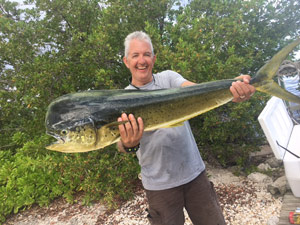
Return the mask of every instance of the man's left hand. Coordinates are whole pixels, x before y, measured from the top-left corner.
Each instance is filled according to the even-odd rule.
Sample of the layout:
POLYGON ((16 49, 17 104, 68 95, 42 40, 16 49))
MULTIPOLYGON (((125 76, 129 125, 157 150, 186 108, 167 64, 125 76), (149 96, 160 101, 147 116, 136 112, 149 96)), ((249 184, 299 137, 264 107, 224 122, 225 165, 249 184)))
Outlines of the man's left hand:
POLYGON ((255 87, 249 84, 251 77, 248 75, 242 75, 235 78, 243 80, 243 82, 239 81, 233 82, 231 88, 230 86, 230 90, 233 96, 234 97, 232 101, 235 102, 242 102, 248 100, 253 95, 255 91, 255 87))

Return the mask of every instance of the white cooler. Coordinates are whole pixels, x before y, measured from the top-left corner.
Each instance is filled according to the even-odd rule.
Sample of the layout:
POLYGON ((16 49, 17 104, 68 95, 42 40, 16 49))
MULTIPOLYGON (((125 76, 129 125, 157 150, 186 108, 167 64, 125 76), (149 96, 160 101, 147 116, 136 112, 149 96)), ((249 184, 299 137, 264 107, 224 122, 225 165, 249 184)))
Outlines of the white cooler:
POLYGON ((261 113, 258 118, 260 124, 273 151, 276 158, 282 160, 283 160, 285 171, 286 177, 293 193, 295 197, 300 197, 300 158, 296 157, 300 157, 300 125, 294 125, 290 117, 287 112, 284 104, 282 100, 276 97, 272 97, 267 103, 267 104, 261 113), (291 152, 286 151, 284 148, 285 148, 291 152))

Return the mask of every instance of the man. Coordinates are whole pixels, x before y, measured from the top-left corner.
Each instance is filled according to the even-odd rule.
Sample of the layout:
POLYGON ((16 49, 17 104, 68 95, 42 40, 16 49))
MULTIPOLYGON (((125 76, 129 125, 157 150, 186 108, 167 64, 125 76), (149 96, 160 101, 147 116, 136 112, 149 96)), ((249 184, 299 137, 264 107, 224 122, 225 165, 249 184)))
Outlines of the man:
MULTIPOLYGON (((205 167, 196 144, 188 122, 181 126, 172 128, 164 128, 149 132, 144 132, 144 127, 142 118, 135 119, 134 115, 130 115, 122 114, 118 121, 131 121, 119 127, 121 138, 117 145, 120 151, 125 152, 136 152, 141 168, 142 182, 145 189, 149 205, 149 213, 148 217, 151 224, 160 225, 184 225, 184 220, 183 207, 185 207, 194 225, 225 224, 224 218, 214 190, 205 173, 205 167)), ((156 59, 152 45, 151 40, 147 34, 138 31, 128 35, 125 40, 125 55, 123 60, 125 64, 130 71, 133 79, 127 89, 159 89, 166 88, 181 87, 196 84, 185 79, 178 73, 171 71, 165 71, 153 75, 152 70, 156 59)), ((249 84, 250 76, 244 75, 239 77, 245 82, 235 81, 230 88, 234 98, 233 102, 240 102, 249 99, 251 95, 255 92, 255 88, 249 84)))

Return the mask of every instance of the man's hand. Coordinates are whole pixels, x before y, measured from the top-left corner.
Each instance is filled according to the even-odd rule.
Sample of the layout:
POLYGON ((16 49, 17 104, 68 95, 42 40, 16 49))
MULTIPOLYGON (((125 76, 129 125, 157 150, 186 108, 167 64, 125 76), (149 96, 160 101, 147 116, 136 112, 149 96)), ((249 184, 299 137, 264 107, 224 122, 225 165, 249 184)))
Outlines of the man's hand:
POLYGON ((135 117, 131 114, 128 115, 124 113, 118 118, 118 122, 127 121, 129 121, 127 123, 119 125, 119 130, 121 138, 121 141, 118 142, 118 147, 120 151, 125 152, 124 147, 128 148, 137 146, 139 143, 144 131, 144 126, 142 118, 139 117, 136 121, 135 117))
POLYGON ((255 90, 255 87, 249 84, 251 77, 248 75, 242 75, 238 77, 235 78, 238 79, 242 79, 243 81, 244 82, 239 81, 233 82, 231 88, 230 86, 230 90, 233 96, 234 97, 232 101, 235 102, 241 102, 250 99, 250 97, 254 94, 255 90))

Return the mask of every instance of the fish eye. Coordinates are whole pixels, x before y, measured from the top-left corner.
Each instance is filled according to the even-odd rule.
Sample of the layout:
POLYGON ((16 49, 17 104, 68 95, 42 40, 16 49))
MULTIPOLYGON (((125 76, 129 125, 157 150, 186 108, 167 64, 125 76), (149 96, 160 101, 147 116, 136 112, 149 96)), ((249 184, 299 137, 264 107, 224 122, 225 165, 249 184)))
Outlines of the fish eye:
POLYGON ((67 134, 67 130, 62 130, 61 133, 62 135, 66 135, 67 134))

